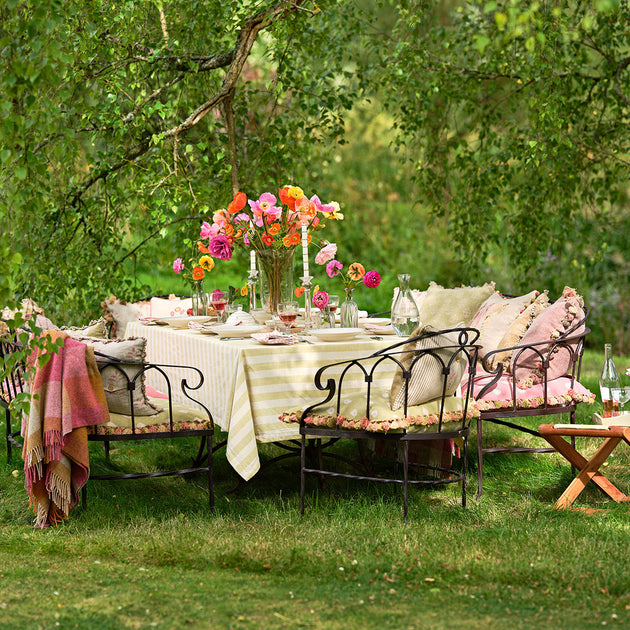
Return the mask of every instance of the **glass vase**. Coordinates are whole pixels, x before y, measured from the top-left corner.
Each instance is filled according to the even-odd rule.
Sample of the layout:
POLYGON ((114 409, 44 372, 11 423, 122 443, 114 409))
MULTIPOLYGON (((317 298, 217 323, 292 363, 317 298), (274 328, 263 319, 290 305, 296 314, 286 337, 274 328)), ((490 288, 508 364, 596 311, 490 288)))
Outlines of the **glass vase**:
POLYGON ((203 289, 203 281, 194 281, 192 295, 192 316, 205 316, 208 312, 208 296, 203 289))
POLYGON ((331 310, 328 304, 321 313, 321 317, 320 328, 335 328, 335 313, 331 310))
POLYGON ((278 302, 290 301, 294 299, 293 292, 293 255, 296 247, 287 248, 277 249, 268 248, 257 251, 260 272, 260 291, 261 307, 266 311, 273 314, 277 313, 278 302))
POLYGON ((358 305, 353 299, 353 288, 349 287, 345 287, 345 299, 340 308, 340 324, 342 328, 358 328, 358 305))
POLYGON ((398 274, 399 286, 399 290, 391 312, 391 324, 398 336, 403 337, 408 337, 415 331, 418 326, 419 320, 419 312, 412 294, 409 288, 410 274, 398 274))

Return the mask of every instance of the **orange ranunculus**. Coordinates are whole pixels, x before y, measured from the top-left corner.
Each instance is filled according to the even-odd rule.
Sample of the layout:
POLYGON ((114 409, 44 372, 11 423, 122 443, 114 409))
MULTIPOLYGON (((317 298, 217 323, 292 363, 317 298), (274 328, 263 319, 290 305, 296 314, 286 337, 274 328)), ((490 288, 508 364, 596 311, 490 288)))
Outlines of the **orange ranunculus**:
POLYGON ((246 194, 241 192, 237 192, 234 196, 233 200, 228 205, 227 209, 230 214, 234 214, 238 212, 244 208, 247 202, 247 198, 246 194))
POLYGON ((266 231, 261 237, 262 241, 268 246, 272 245, 273 241, 273 237, 269 234, 266 231))
POLYGON ((248 287, 249 286, 245 285, 240 289, 240 295, 243 296, 247 296, 248 294, 248 287))
POLYGON ((359 262, 354 262, 349 266, 347 274, 350 279, 354 281, 358 281, 362 279, 365 274, 365 269, 362 264, 358 263, 359 262))
POLYGON ((233 236, 234 236, 235 239, 237 239, 241 238, 243 234, 242 229, 241 231, 240 229, 236 231, 233 236))
POLYGON ((210 271, 214 268, 215 264, 213 258, 207 255, 203 256, 199 259, 199 265, 206 271, 210 271))
POLYGON ((268 233, 275 236, 280 231, 281 227, 279 223, 274 223, 268 227, 268 233))
POLYGON ((202 241, 198 241, 197 244, 199 252, 203 254, 209 254, 209 252, 208 248, 204 245, 202 241))
POLYGON ((290 247, 299 245, 301 241, 301 235, 298 231, 288 235, 283 238, 283 243, 286 247, 290 247))
POLYGON ((200 266, 195 266, 192 271, 192 276, 193 280, 201 280, 204 278, 205 274, 204 269, 200 266))
POLYGON ((292 239, 291 235, 287 235, 283 237, 282 241, 285 247, 287 247, 287 248, 291 246, 291 239, 292 239))
POLYGON ((228 224, 224 226, 224 234, 227 236, 232 236, 234 233, 234 229, 233 225, 229 224, 228 224))
POLYGON ((298 286, 300 287, 296 287, 294 291, 295 297, 300 298, 303 296, 304 292, 304 287, 298 286))

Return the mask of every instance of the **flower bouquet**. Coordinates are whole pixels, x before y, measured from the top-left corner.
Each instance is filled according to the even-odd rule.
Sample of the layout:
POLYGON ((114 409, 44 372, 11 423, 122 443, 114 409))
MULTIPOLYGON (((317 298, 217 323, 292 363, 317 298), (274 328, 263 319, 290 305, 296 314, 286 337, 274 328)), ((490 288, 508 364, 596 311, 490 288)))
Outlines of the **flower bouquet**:
POLYGON ((193 270, 198 266, 207 271, 215 267, 214 259, 231 260, 235 245, 255 250, 267 291, 263 298, 263 307, 272 312, 276 312, 278 302, 291 299, 293 289, 292 282, 286 282, 287 276, 292 276, 294 250, 301 242, 303 228, 307 233, 307 240, 311 241, 311 234, 324 228, 323 219, 340 220, 344 218, 336 201, 324 205, 316 194, 308 198, 300 187, 287 185, 278 190, 278 196, 268 192, 262 193, 257 200, 248 199, 245 193, 237 192, 227 208, 214 211, 212 222, 203 222, 197 244, 201 256, 193 270))

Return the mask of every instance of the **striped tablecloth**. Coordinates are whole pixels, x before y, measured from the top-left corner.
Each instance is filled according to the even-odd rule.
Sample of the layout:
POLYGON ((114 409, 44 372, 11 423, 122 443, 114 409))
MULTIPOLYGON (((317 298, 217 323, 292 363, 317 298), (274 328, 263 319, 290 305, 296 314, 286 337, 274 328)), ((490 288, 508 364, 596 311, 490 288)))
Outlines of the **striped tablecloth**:
MULTIPOLYGON (((394 336, 386 336, 381 340, 375 340, 363 334, 347 342, 321 342, 312 338, 313 343, 300 343, 290 346, 284 345, 266 346, 249 339, 220 340, 216 335, 205 335, 196 331, 135 323, 129 323, 126 335, 147 338, 147 361, 175 365, 190 365, 201 369, 206 380, 197 396, 210 410, 217 425, 228 434, 226 452, 227 459, 240 476, 248 480, 260 469, 256 442, 274 442, 295 439, 299 436, 297 426, 280 422, 277 417, 284 411, 295 411, 317 402, 324 397, 314 386, 314 375, 319 367, 339 361, 364 357, 399 340, 394 336)), ((346 383, 351 391, 353 380, 359 388, 364 385, 357 371, 346 383)), ((183 376, 174 367, 168 375, 175 380, 183 376)), ((160 389, 159 380, 148 380, 149 385, 160 389)), ((175 394, 176 400, 186 401, 180 391, 175 394)), ((393 365, 390 375, 383 374, 384 378, 393 377, 393 365)))

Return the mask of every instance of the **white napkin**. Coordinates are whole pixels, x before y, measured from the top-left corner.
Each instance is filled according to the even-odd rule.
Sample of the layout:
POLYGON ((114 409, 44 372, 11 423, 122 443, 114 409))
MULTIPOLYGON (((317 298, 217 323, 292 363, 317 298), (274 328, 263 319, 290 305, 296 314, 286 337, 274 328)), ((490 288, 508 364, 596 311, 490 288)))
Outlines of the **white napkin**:
POLYGON ((366 322, 363 326, 366 330, 370 332, 381 333, 391 333, 393 329, 391 324, 385 325, 386 326, 367 323, 366 322))
POLYGON ((295 342, 295 337, 292 335, 286 335, 276 330, 269 332, 254 333, 250 336, 255 340, 266 344, 283 345, 293 345, 295 342))

